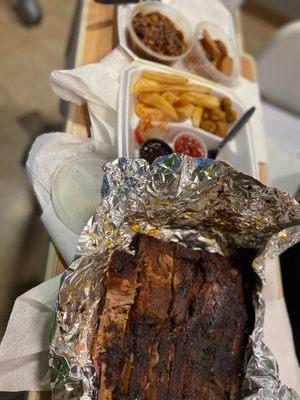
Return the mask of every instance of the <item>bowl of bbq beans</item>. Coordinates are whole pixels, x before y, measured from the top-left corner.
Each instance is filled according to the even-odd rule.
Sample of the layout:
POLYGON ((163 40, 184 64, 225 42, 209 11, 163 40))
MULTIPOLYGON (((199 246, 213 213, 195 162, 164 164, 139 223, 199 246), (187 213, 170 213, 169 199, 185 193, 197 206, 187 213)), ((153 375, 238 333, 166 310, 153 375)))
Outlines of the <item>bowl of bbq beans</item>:
POLYGON ((131 48, 139 57, 167 64, 172 64, 181 59, 185 58, 192 48, 193 42, 193 33, 188 22, 182 14, 172 7, 164 4, 153 2, 144 2, 133 9, 129 19, 128 29, 131 48))

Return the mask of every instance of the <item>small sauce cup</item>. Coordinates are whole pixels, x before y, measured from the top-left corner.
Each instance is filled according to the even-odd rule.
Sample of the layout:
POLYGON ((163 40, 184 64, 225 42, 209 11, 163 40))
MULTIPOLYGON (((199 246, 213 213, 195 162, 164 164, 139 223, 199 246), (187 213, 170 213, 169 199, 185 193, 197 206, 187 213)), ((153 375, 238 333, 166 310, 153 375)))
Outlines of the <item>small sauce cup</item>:
POLYGON ((183 131, 176 135, 173 140, 172 145, 173 151, 179 153, 186 154, 193 157, 201 157, 206 158, 208 153, 207 147, 203 140, 196 133, 192 133, 189 131, 183 131))

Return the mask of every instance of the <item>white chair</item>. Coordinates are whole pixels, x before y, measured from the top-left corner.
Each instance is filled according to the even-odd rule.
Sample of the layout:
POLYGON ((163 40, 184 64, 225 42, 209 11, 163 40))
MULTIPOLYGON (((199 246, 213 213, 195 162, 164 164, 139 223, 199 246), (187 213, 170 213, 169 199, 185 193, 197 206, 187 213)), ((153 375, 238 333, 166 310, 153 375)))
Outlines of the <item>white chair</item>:
POLYGON ((267 137, 268 167, 269 184, 276 186, 280 189, 294 194, 300 184, 300 44, 300 21, 296 21, 285 26, 278 31, 270 42, 263 51, 258 61, 258 77, 263 99, 263 110, 267 137))

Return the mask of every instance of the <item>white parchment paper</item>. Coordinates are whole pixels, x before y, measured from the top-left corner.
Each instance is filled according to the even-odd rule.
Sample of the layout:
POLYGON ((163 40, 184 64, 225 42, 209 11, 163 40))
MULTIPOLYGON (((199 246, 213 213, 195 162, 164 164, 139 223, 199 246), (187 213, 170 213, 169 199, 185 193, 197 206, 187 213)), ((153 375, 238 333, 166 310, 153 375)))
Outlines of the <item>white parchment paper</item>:
POLYGON ((55 317, 55 307, 61 276, 55 278, 43 283, 22 295, 16 300, 7 328, 6 332, 0 346, 0 391, 8 391, 49 390, 50 386, 49 368, 48 364, 49 336, 52 324, 55 317))
MULTIPOLYGON (((109 161, 117 156, 113 146, 94 139, 88 139, 62 133, 53 133, 39 136, 34 143, 31 149, 26 166, 29 178, 35 193, 42 209, 41 219, 47 230, 51 239, 68 265, 71 262, 74 255, 77 241, 79 236, 72 232, 58 217, 55 212, 51 199, 51 190, 53 177, 57 169, 66 161, 74 157, 86 154, 97 154, 103 159, 109 161)), ((98 134, 102 134, 100 128, 98 134)))

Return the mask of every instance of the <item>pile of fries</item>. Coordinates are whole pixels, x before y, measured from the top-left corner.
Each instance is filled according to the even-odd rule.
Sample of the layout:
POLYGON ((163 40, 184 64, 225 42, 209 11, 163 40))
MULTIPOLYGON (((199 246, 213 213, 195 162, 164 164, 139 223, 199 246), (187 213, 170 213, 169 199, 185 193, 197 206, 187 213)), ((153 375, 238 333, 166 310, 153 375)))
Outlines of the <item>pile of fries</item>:
POLYGON ((200 128, 223 137, 228 132, 228 124, 234 122, 237 117, 236 113, 232 108, 232 104, 229 98, 221 98, 211 93, 211 89, 205 86, 190 84, 188 78, 179 75, 146 70, 142 72, 141 77, 132 87, 132 91, 137 97, 137 103, 135 107, 135 111, 138 116, 142 117, 151 112, 158 110, 168 116, 171 121, 179 122, 191 118, 194 128, 200 128))

